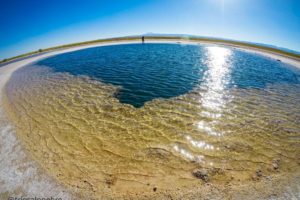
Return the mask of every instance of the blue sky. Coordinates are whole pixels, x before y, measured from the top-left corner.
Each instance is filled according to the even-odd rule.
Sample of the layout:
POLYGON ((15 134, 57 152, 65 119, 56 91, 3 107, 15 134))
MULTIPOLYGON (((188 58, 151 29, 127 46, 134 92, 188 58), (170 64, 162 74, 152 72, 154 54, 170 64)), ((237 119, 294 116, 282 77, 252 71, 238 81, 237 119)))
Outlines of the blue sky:
POLYGON ((39 49, 63 44, 110 37, 142 34, 151 32, 155 33, 188 34, 217 37, 270 44, 295 50, 300 51, 300 0, 84 0, 14 0, 0 0, 0 59, 39 49))

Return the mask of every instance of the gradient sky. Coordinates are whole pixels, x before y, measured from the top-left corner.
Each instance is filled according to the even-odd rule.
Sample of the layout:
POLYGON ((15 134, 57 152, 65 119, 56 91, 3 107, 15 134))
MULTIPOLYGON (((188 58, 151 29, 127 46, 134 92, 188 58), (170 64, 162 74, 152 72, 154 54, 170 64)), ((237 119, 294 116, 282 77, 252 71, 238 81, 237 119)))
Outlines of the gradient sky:
POLYGON ((269 44, 300 51, 300 0, 83 0, 5 0, 0 0, 0 59, 43 48, 70 43, 102 38, 150 33, 192 34, 194 35, 218 37, 269 44))

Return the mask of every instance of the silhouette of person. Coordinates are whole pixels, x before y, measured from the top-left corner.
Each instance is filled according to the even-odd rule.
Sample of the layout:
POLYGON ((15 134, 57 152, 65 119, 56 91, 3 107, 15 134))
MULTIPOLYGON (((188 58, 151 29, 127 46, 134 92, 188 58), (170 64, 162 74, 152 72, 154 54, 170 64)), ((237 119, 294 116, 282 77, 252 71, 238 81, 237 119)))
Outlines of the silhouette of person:
POLYGON ((142 35, 142 43, 144 43, 145 39, 144 35, 143 37, 142 35))

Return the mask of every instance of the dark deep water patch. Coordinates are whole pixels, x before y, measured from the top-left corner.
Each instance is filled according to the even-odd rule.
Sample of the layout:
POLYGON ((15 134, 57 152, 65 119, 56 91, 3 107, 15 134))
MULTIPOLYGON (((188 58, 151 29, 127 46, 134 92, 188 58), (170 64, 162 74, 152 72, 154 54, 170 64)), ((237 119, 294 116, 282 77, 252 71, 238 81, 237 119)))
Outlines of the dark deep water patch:
MULTIPOLYGON (((51 57, 38 62, 37 65, 50 67, 55 72, 67 72, 73 75, 86 75, 97 80, 122 87, 117 95, 120 102, 130 104, 136 107, 142 107, 146 101, 150 101, 156 98, 169 98, 178 96, 186 93, 198 86, 206 86, 208 77, 206 75, 209 71, 211 67, 208 63, 208 59, 216 59, 216 66, 219 59, 223 59, 219 52, 215 52, 216 58, 211 58, 208 54, 206 46, 196 45, 164 44, 126 44, 91 48, 63 54, 51 57)), ((226 59, 227 65, 230 70, 225 77, 221 77, 225 80, 225 89, 234 86, 241 88, 263 88, 268 84, 288 83, 299 84, 300 77, 298 72, 293 71, 283 63, 260 56, 236 50, 230 50, 232 55, 226 59)))

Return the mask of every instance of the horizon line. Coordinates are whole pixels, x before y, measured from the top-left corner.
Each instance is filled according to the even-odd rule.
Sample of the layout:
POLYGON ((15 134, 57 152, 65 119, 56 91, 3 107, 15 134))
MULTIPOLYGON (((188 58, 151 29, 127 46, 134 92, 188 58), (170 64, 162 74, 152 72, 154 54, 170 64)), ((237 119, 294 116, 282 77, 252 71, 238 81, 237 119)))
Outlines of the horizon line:
POLYGON ((199 39, 201 43, 201 39, 206 40, 213 42, 220 42, 218 43, 224 42, 229 44, 232 43, 237 43, 241 45, 247 45, 251 46, 255 48, 259 48, 260 47, 270 51, 274 50, 278 53, 288 54, 290 56, 300 58, 300 52, 291 49, 270 44, 261 43, 248 41, 231 39, 227 38, 217 37, 205 36, 186 34, 175 34, 155 33, 147 32, 149 33, 132 35, 121 36, 102 38, 91 40, 87 40, 83 41, 52 46, 46 48, 42 48, 31 51, 11 57, 5 58, 0 61, 0 64, 5 64, 8 62, 14 61, 19 58, 24 58, 38 54, 44 53, 49 51, 58 49, 82 45, 92 43, 102 42, 106 42, 114 40, 131 39, 138 39, 143 36, 148 37, 155 39, 171 39, 190 40, 199 39))

